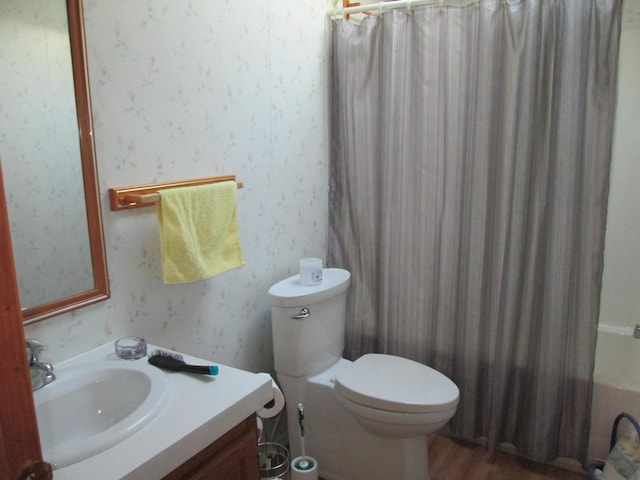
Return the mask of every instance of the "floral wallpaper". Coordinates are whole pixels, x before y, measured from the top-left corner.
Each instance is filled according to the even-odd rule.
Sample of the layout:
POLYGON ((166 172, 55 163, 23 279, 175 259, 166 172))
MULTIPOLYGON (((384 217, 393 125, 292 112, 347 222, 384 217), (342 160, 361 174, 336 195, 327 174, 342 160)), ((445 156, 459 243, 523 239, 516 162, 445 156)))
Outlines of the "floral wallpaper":
POLYGON ((267 291, 272 284, 298 271, 298 259, 308 256, 324 257, 326 248, 328 176, 328 26, 324 2, 302 0, 293 4, 276 0, 185 0, 84 0, 84 8, 95 137, 112 296, 111 300, 26 327, 27 336, 38 338, 49 346, 47 353, 54 363, 125 335, 139 335, 161 345, 251 371, 272 370, 270 309, 267 291), (236 174, 245 187, 238 192, 238 222, 246 266, 204 281, 183 285, 164 285, 161 279, 158 227, 155 207, 112 213, 108 207, 107 190, 111 187, 177 180, 228 173, 236 174))
MULTIPOLYGON (((40 339, 49 346, 46 356, 55 363, 126 335, 142 335, 152 342, 251 371, 272 369, 270 310, 267 292, 270 285, 298 271, 298 259, 309 256, 324 257, 326 248, 329 138, 328 131, 328 98, 329 26, 325 14, 328 3, 315 0, 301 0, 293 4, 279 0, 84 0, 85 20, 96 145, 112 296, 110 300, 26 327, 26 335, 40 339), (106 192, 111 187, 234 173, 245 187, 238 192, 239 226, 246 266, 205 281, 175 286, 164 285, 160 276, 158 228, 155 207, 123 212, 110 212, 106 192)), ((624 4, 618 134, 612 175, 601 322, 626 326, 637 312, 637 256, 629 245, 636 245, 638 190, 632 180, 637 177, 638 136, 626 133, 637 126, 638 91, 635 85, 638 67, 640 0, 628 0, 624 4)))

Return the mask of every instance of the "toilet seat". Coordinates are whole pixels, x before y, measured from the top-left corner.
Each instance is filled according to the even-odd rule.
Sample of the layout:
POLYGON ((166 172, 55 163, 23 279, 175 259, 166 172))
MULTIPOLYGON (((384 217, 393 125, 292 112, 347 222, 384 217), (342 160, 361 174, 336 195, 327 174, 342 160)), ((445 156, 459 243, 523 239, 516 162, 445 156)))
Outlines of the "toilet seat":
POLYGON ((350 366, 341 370, 335 377, 335 391, 343 398, 366 407, 400 413, 431 413, 447 411, 457 406, 459 395, 458 387, 443 374, 427 366, 405 358, 383 354, 368 354, 359 358, 350 366))

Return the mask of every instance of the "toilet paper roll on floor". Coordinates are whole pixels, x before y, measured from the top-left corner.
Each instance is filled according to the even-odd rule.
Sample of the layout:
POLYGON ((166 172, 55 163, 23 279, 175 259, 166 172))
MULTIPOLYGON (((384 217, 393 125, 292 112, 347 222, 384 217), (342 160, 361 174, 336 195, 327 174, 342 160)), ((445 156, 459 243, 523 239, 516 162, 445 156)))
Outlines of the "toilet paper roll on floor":
POLYGON ((270 374, 266 373, 259 373, 256 375, 264 376, 270 379, 272 384, 273 392, 273 401, 268 402, 263 408, 257 411, 257 415, 262 418, 271 418, 275 416, 281 412, 284 407, 285 403, 284 395, 283 394, 274 380, 270 374))

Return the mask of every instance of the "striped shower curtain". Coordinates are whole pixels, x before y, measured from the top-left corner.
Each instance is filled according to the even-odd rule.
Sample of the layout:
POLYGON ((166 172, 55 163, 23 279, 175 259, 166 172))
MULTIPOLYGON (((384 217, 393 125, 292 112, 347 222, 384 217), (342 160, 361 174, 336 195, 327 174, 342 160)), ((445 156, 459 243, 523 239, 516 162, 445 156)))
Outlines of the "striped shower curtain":
POLYGON ((359 26, 341 19, 332 27, 332 144, 328 265, 348 268, 353 276, 349 295, 346 356, 354 358, 371 351, 402 355, 433 366, 453 379, 461 389, 461 403, 449 429, 460 438, 485 440, 491 451, 508 442, 527 458, 545 462, 564 455, 586 462, 590 418, 591 392, 601 284, 620 26, 620 0, 485 0, 477 1, 449 0, 443 5, 417 7, 368 16, 359 26))

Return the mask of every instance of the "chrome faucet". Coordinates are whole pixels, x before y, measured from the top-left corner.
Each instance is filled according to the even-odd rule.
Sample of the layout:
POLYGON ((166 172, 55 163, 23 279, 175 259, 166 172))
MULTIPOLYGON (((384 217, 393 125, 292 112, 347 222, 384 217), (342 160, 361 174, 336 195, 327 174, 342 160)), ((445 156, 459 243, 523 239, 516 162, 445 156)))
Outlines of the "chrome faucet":
POLYGON ((36 390, 54 381, 55 380, 54 367, 49 363, 41 362, 39 358, 41 351, 47 347, 36 339, 26 339, 26 351, 30 369, 31 376, 32 390, 36 390))

